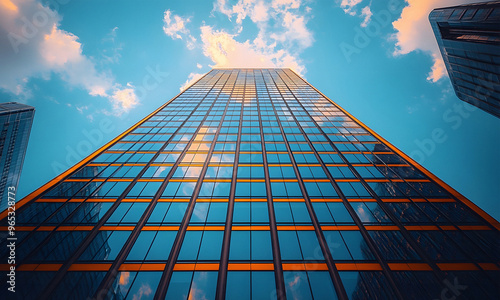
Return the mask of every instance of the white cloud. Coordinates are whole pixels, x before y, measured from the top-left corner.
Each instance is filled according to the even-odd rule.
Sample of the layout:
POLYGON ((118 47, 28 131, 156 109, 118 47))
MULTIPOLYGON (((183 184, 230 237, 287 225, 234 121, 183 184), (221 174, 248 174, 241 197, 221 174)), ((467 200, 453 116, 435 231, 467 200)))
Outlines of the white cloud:
POLYGON ((116 41, 117 33, 120 27, 115 27, 102 39, 101 44, 105 45, 102 49, 102 53, 101 55, 103 63, 116 63, 120 60, 121 56, 120 51, 123 50, 123 43, 117 43, 116 41))
POLYGON ((138 97, 136 95, 132 85, 131 84, 127 84, 128 87, 120 89, 120 88, 116 89, 113 94, 109 97, 113 105, 114 113, 120 115, 128 112, 139 103, 138 97))
POLYGON ((302 51, 312 45, 314 41, 313 34, 307 27, 310 9, 302 6, 301 0, 275 0, 271 1, 251 0, 239 0, 232 6, 227 4, 225 0, 217 0, 214 6, 214 10, 226 15, 231 20, 236 23, 237 29, 234 34, 221 30, 217 30, 207 25, 201 27, 201 38, 203 45, 204 54, 214 62, 214 67, 289 67, 303 75, 305 68, 299 56, 302 51), (258 26, 258 35, 252 40, 240 40, 240 35, 243 30, 242 23, 247 17, 258 26))
MULTIPOLYGON (((225 0, 215 0, 212 14, 219 13, 226 15, 234 27, 232 31, 222 30, 208 24, 204 21, 200 29, 201 46, 204 55, 212 61, 210 67, 221 68, 228 67, 239 68, 277 67, 290 68, 303 76, 305 72, 305 67, 299 57, 303 50, 311 46, 314 41, 313 34, 307 27, 307 22, 310 17, 311 8, 302 6, 301 0, 275 0, 271 1, 257 0, 239 0, 230 4, 225 0), (246 18, 257 26, 257 35, 251 39, 241 39, 244 33, 243 22, 246 18)), ((170 37, 185 40, 185 36, 191 36, 190 31, 186 26, 190 19, 177 18, 170 11, 166 11, 164 21, 168 28, 173 27, 167 32, 170 37), (182 20, 182 25, 174 25, 181 22, 182 20)), ((181 88, 182 91, 203 75, 198 73, 191 73, 181 88)), ((198 64, 197 68, 201 69, 203 65, 198 64)), ((194 47, 198 46, 193 42, 194 47)))
POLYGON ((260 0, 240 0, 232 6, 227 7, 226 0, 217 0, 214 4, 214 10, 222 13, 226 15, 231 21, 234 14, 236 17, 236 23, 241 25, 242 21, 248 16, 255 23, 268 21, 269 17, 269 6, 266 1, 260 0))
POLYGON ((201 64, 197 63, 196 67, 199 69, 201 69, 203 66, 201 64))
POLYGON ((90 107, 86 106, 76 106, 75 109, 76 107, 77 111, 81 113, 82 115, 85 109, 86 110, 90 107))
POLYGON ((56 24, 54 24, 50 33, 45 35, 41 45, 40 52, 46 63, 55 67, 63 67, 67 63, 78 61, 82 59, 81 44, 77 41, 78 37, 70 33, 57 28, 56 24))
POLYGON ((203 26, 201 29, 204 54, 211 59, 214 63, 213 67, 218 68, 230 67, 239 68, 260 68, 287 67, 292 69, 298 73, 303 74, 305 69, 300 60, 283 49, 276 49, 276 43, 270 45, 263 41, 261 37, 256 38, 253 42, 247 41, 243 42, 239 42, 235 40, 236 35, 232 35, 222 30, 215 30, 209 26, 203 26))
POLYGON ((190 22, 190 18, 183 18, 178 15, 174 15, 170 10, 166 10, 164 13, 163 23, 164 21, 163 29, 164 33, 169 36, 173 39, 185 39, 186 45, 190 50, 194 49, 196 40, 190 33, 189 29, 185 25, 190 22))
POLYGON ((443 59, 438 49, 435 53, 432 53, 433 61, 433 66, 431 67, 431 71, 428 73, 427 80, 432 82, 436 82, 440 79, 447 75, 446 67, 443 59))
POLYGON ((300 0, 273 0, 272 3, 272 7, 277 10, 282 8, 289 9, 296 9, 300 8, 301 2, 300 0))
POLYGON ((164 24, 163 29, 165 33, 166 34, 174 39, 182 39, 182 37, 180 33, 186 34, 188 31, 184 24, 188 23, 190 21, 189 18, 184 19, 177 15, 172 15, 172 13, 169 9, 164 12, 164 20, 163 18, 164 24))
POLYGON ((364 18, 363 22, 361 23, 361 27, 366 27, 370 21, 372 16, 373 15, 369 6, 367 6, 363 8, 361 12, 361 16, 365 17, 364 18))
POLYGON ((447 75, 442 57, 433 32, 427 17, 434 8, 451 6, 461 4, 478 2, 475 0, 407 0, 408 5, 403 10, 399 19, 393 22, 393 27, 397 32, 394 36, 396 43, 395 55, 402 55, 407 54, 413 51, 423 51, 430 54, 433 58, 433 65, 427 79, 433 82, 435 82, 447 75))
POLYGON ((312 45, 313 41, 312 33, 307 29, 305 17, 287 11, 284 13, 282 23, 283 28, 285 29, 284 32, 279 32, 271 34, 271 38, 275 40, 280 42, 289 44, 291 46, 298 46, 304 48, 310 47, 312 45))
POLYGON ((31 93, 26 87, 30 78, 37 77, 49 80, 51 74, 56 74, 72 86, 84 88, 92 96, 99 96, 108 98, 114 106, 113 97, 108 95, 118 90, 122 87, 114 81, 113 76, 108 72, 97 71, 95 61, 83 54, 82 45, 79 41, 77 36, 59 28, 60 15, 56 12, 34 0, 19 1, 1 1, 0 6, 6 9, 0 9, 0 67, 0 88, 21 97, 29 97, 31 93))
POLYGON ((188 77, 188 80, 180 87, 180 91, 182 91, 189 87, 192 84, 202 77, 205 74, 197 73, 190 73, 188 77))
POLYGON ((344 11, 344 12, 354 16, 356 13, 353 9, 364 0, 342 0, 340 6, 344 11))
POLYGON ((372 16, 371 7, 370 9, 371 3, 371 2, 360 10, 359 8, 361 3, 364 1, 362 0, 341 0, 340 6, 344 11, 345 13, 350 15, 353 16, 358 16, 363 18, 363 22, 359 25, 362 27, 366 27, 370 21, 372 16))
MULTIPOLYGON (((399 18, 391 24, 397 32, 392 36, 396 43, 395 48, 394 55, 404 55, 414 51, 422 51, 432 56, 433 64, 427 78, 429 81, 436 82, 447 74, 443 60, 428 18, 429 15, 432 10, 439 7, 445 7, 469 3, 474 3, 478 0, 405 0, 407 4, 404 8, 399 18)), ((340 6, 345 12, 351 15, 357 15, 356 7, 364 0, 342 0, 340 6)), ((360 26, 366 27, 371 19, 372 13, 369 5, 362 8, 360 15, 364 18, 360 26)))

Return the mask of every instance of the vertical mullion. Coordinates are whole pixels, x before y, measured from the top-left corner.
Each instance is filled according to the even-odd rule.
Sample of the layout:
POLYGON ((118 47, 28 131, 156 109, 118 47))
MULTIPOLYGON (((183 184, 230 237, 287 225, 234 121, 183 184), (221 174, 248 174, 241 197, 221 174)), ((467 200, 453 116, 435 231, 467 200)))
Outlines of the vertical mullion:
MULTIPOLYGON (((334 145, 330 142, 337 151, 342 159, 348 164, 349 168, 367 190, 377 202, 382 209, 400 229, 401 233, 406 239, 422 259, 424 261, 430 266, 434 275, 442 282, 446 279, 445 275, 437 265, 435 261, 431 260, 426 253, 409 233, 405 226, 386 208, 384 203, 380 198, 366 182, 364 179, 355 169, 334 145)), ((485 272, 478 262, 469 255, 465 250, 461 252, 480 270, 488 277, 491 277, 488 272, 485 272)), ((336 107, 339 108, 337 104, 328 98, 307 82, 303 78, 298 77, 304 82, 336 107)), ((439 226, 437 226, 442 233, 446 236, 461 250, 461 245, 456 242, 448 233, 449 230, 444 230, 439 226)), ((463 232, 457 225, 446 216, 442 215, 443 217, 459 231, 463 232)), ((365 126, 361 125, 358 121, 348 117, 352 121, 365 130, 365 126)), ((424 174, 428 180, 441 187, 441 184, 436 183, 433 179, 424 174)), ((481 219, 484 220, 484 218, 471 209, 468 211, 473 213, 481 219)), ((450 194, 456 202, 464 203, 451 193, 450 194)), ((315 120, 311 118, 316 125, 322 131, 324 136, 329 140, 327 136, 317 124, 315 120)), ((426 201, 429 205, 439 211, 431 201, 426 201)), ((468 235, 464 234, 465 238, 472 243, 474 242, 468 235)), ((487 222, 488 226, 493 230, 497 230, 491 223, 487 222)), ((429 215, 419 207, 417 205, 416 208, 427 216, 429 215)), ((412 162, 406 161, 410 166, 415 167, 412 162)), ((407 181, 397 174, 398 177, 406 183, 407 181)), ((396 155, 401 156, 394 151, 392 152, 396 155)), ((385 143, 379 140, 380 143, 385 145, 385 143)), ((427 199, 426 195, 421 197, 427 199)), ((386 163, 382 163, 387 167, 386 163)), ((417 189, 417 193, 421 194, 417 189)))
MULTIPOLYGON (((353 208, 352 207, 345 196, 336 182, 330 175, 329 172, 326 172, 327 176, 334 187, 337 193, 341 198, 343 202, 360 231, 367 244, 374 254, 377 260, 381 266, 383 272, 396 295, 400 299, 404 299, 404 298, 395 281, 392 275, 389 267, 382 257, 378 249, 368 233, 366 229, 353 208)), ((347 164, 352 167, 347 160, 330 140, 322 130, 318 127, 323 133, 332 146, 343 160, 347 164)), ((314 148, 311 149, 316 152, 314 148)))
MULTIPOLYGON (((85 250, 99 232, 99 228, 104 225, 107 220, 113 213, 119 205, 121 201, 129 192, 146 171, 147 168, 172 139, 175 134, 174 132, 172 135, 157 153, 152 158, 120 195, 113 204, 103 216, 100 221, 96 224, 92 230, 85 238, 78 249, 73 254, 70 259, 66 260, 53 278, 40 297, 40 299, 46 299, 50 298, 50 295, 59 284, 67 272, 69 268, 85 250)), ((167 103, 162 109, 165 107, 177 98, 167 103)), ((182 125, 175 131, 177 132, 182 126, 182 125)), ((199 79, 200 80, 208 74, 208 73, 199 79)), ((196 110, 194 108, 190 115, 196 110)), ((104 149, 102 152, 106 151, 108 149, 104 149)), ((197 106, 202 103, 202 100, 197 106)), ((188 118, 183 123, 187 122, 188 118)), ((150 118, 142 121, 144 122, 150 118)), ((117 140, 113 145, 117 142, 117 140)))
MULTIPOLYGON (((270 224, 270 230, 273 253, 273 259, 277 297, 278 300, 286 299, 286 291, 284 281, 283 267, 282 265, 279 241, 278 236, 277 227, 271 188, 268 166, 263 128, 260 110, 260 103, 258 109, 260 132, 263 161, 266 189, 267 193, 266 194, 270 224)), ((269 72, 266 70, 260 70, 260 73, 269 72)), ((256 94, 258 102, 258 94, 256 94)), ((271 99, 269 94, 268 90, 269 99, 271 99)))
MULTIPOLYGON (((173 271, 175 265, 189 224, 189 221, 193 212, 196 201, 203 183, 204 177, 218 137, 222 126, 222 121, 226 114, 227 108, 223 114, 212 143, 207 155, 206 161, 204 163, 189 203, 182 222, 170 253, 168 261, 157 288, 154 299, 163 299, 165 298, 170 281, 173 271)), ((218 98, 214 101, 214 105, 218 98)), ((231 78, 231 75, 226 78, 231 78)), ((208 116, 209 112, 205 115, 208 116)))
MULTIPOLYGON (((329 273, 334 285, 337 294, 341 300, 346 300, 348 297, 335 264, 323 234, 309 197, 304 185, 303 181, 294 158, 287 138, 282 125, 280 121, 278 120, 279 127, 282 135, 283 136, 288 153, 291 160, 294 171, 298 180, 298 183, 305 201, 306 206, 310 217, 323 254, 328 267, 329 273)), ((283 96, 280 91, 281 98, 289 110, 291 111, 283 96)), ((277 112, 274 103, 272 103, 273 109, 277 116, 277 112)), ((296 122, 295 116, 291 113, 292 116, 296 122)), ((304 137, 308 140, 306 135, 303 133, 304 137)), ((299 124, 297 123, 297 127, 301 128, 299 124)), ((273 80, 275 85, 274 78, 273 80)))
MULTIPOLYGON (((143 227, 156 206, 158 200, 161 196, 169 181, 172 177, 176 169, 188 151, 189 147, 194 141, 196 135, 203 126, 203 122, 206 120, 207 114, 204 119, 200 121, 200 124, 190 140, 185 147, 172 167, 155 194, 152 200, 144 212, 122 249, 113 262, 111 267, 105 277, 102 281, 96 293, 96 296, 102 295, 103 291, 107 291, 111 286, 120 266, 125 260, 142 230, 143 227)), ((175 135, 174 133, 167 143, 166 142, 153 158, 143 170, 139 176, 140 177, 159 154, 170 142, 172 137, 175 135)), ((193 110, 190 116, 201 104, 206 97, 205 96, 193 110)), ((176 132, 182 127, 181 123, 176 132)), ((189 116, 183 123, 185 124, 189 118, 189 116)), ((210 109, 213 108, 215 101, 214 102, 210 109)))
MULTIPOLYGON (((228 204, 222 248, 221 258, 219 268, 216 291, 216 299, 224 299, 226 294, 228 263, 232 225, 232 221, 234 210, 234 198, 236 186, 237 172, 239 157, 241 138, 243 111, 243 100, 240 107, 240 117, 238 129, 238 134, 235 152, 235 160, 233 164, 233 170, 228 204)), ((225 112, 227 112, 229 105, 233 100, 229 97, 225 112)), ((221 122, 225 122, 223 118, 221 122)), ((236 86, 236 81, 233 88, 236 86)))
MULTIPOLYGON (((364 179, 338 149, 330 140, 323 130, 311 116, 307 110, 303 105, 297 98, 291 89, 289 89, 294 95, 298 102, 316 126, 322 133, 323 136, 329 141, 331 146, 336 150, 338 154, 341 158, 348 166, 351 171, 367 190, 370 194, 377 202, 383 210, 390 218, 399 229, 401 233, 424 261, 429 264, 435 276, 442 282, 445 279, 442 273, 435 263, 421 250, 419 246, 410 235, 407 230, 396 217, 393 216, 386 208, 382 200, 378 196, 370 187, 365 181, 364 179)), ((323 163, 321 163, 324 171, 327 175, 331 182, 335 182, 335 181, 323 163)), ((310 145, 316 156, 319 161, 322 162, 315 148, 311 145, 310 145)))
MULTIPOLYGON (((20 261, 19 264, 23 264, 24 262, 28 262, 30 258, 34 255, 45 245, 50 241, 50 239, 60 226, 68 219, 75 215, 77 211, 81 208, 94 193, 99 190, 99 187, 106 182, 108 182, 111 177, 114 173, 118 172, 119 169, 117 169, 93 191, 89 195, 85 197, 85 200, 81 202, 78 206, 74 208, 72 212, 67 215, 59 224, 55 225, 55 229, 47 235, 47 237, 27 255, 24 257, 23 261, 20 261)), ((62 210, 67 203, 70 203, 70 200, 75 197, 74 195, 67 197, 67 201, 63 202, 63 204, 51 214, 47 218, 41 222, 24 238, 22 242, 26 241, 33 236, 39 227, 44 226, 44 222, 51 219, 55 215, 62 210)), ((74 193, 75 194, 84 189, 93 182, 104 169, 101 172, 97 173, 94 177, 90 178, 88 182, 74 193)), ((115 163, 126 151, 124 151, 121 155, 117 157, 114 161, 108 164, 106 168, 115 163)), ((87 163, 67 177, 69 177, 88 165, 87 163)), ((103 151, 104 152, 108 151, 109 147, 103 151)), ((146 168, 150 165, 148 164, 143 168, 146 168)), ((121 168, 126 162, 121 164, 121 168)), ((154 157, 158 156, 156 153, 154 157)), ((22 243, 20 246, 22 247, 22 243)))

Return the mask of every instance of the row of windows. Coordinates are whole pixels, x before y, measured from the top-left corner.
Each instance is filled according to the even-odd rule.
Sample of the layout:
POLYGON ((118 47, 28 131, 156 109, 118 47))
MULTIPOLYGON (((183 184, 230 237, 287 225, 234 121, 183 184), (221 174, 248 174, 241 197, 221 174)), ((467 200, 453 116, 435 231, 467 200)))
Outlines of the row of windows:
MULTIPOLYGON (((384 203, 385 210, 376 202, 350 202, 350 204, 362 222, 368 224, 372 223, 384 225, 391 224, 387 212, 404 225, 430 225, 434 224, 445 225, 451 222, 467 225, 483 225, 483 221, 468 211, 462 204, 455 202, 434 203, 422 202, 384 203)), ((35 202, 20 214, 17 221, 19 225, 34 225, 42 223, 46 225, 95 225, 111 207, 112 202, 54 203, 35 202)), ((342 202, 313 202, 312 206, 320 224, 325 225, 333 224, 337 225, 354 224, 353 220, 342 202)), ((154 224, 181 224, 188 202, 158 202, 147 222, 154 224)), ((261 222, 268 223, 267 202, 243 202, 235 201, 233 222, 244 223, 261 222)), ((279 223, 310 222, 303 202, 274 202, 276 213, 276 218, 279 223), (293 213, 296 207, 300 207, 306 219, 300 218, 293 213)), ((149 203, 139 202, 122 202, 107 222, 134 224, 138 221, 149 203)), ((208 207, 219 207, 208 214, 207 222, 225 223, 225 210, 227 203, 221 203, 199 202, 194 206, 199 208, 201 216, 206 217, 209 211, 208 207)))
MULTIPOLYGON (((498 234, 491 231, 466 232, 468 238, 456 230, 445 233, 438 231, 410 231, 410 235, 432 261, 464 261, 489 262, 498 260, 498 234), (467 238, 472 239, 475 243, 471 243, 467 238)), ((229 261, 272 261, 271 236, 269 230, 233 230, 231 236, 229 261)), ((30 256, 25 246, 18 257, 25 263, 66 261, 77 250, 80 243, 88 235, 88 231, 59 231, 53 233, 49 241, 41 244, 38 250, 30 256)), ((219 261, 222 249, 223 230, 187 230, 178 258, 178 262, 207 261, 219 261)), ((334 261, 376 261, 375 256, 359 231, 323 230, 325 240, 334 261)), ((278 239, 280 246, 280 256, 283 261, 323 261, 324 257, 314 231, 278 230, 278 239)), ((128 261, 166 261, 178 231, 142 231, 127 256, 128 261)), ((130 235, 130 231, 124 230, 111 231, 100 230, 77 260, 81 262, 94 261, 111 261, 115 259, 130 235)), ((385 261, 419 261, 420 257, 399 231, 368 231, 375 246, 385 261)), ((39 232, 35 234, 37 240, 41 240, 48 234, 39 232)), ((31 243, 31 249, 39 244, 31 243)))
MULTIPOLYGON (((276 299, 276 289, 274 271, 228 271, 226 287, 226 299, 256 300, 261 299, 276 299)), ((338 299, 336 292, 329 275, 327 271, 287 271, 283 272, 286 288, 286 295, 288 299, 338 299)), ((218 275, 216 271, 174 271, 164 299, 215 299, 216 286, 218 275)), ((391 299, 396 298, 385 276, 381 271, 340 271, 339 274, 344 288, 349 299, 391 299)), ((162 273, 157 271, 144 271, 140 272, 122 271, 116 275, 116 279, 108 294, 109 298, 130 299, 152 299, 156 292, 162 273)), ((445 286, 435 279, 431 272, 424 271, 414 272, 399 272, 391 273, 404 296, 410 299, 431 299, 440 297, 445 286)), ((66 299, 85 299, 96 291, 106 272, 93 271, 87 272, 73 271, 67 273, 62 282, 56 289, 55 294, 66 299)), ((468 298, 494 299, 497 294, 493 281, 484 278, 478 270, 467 272, 448 272, 445 279, 451 282, 458 282, 459 286, 474 287, 460 290, 462 296, 468 298)), ((19 299, 30 298, 35 295, 40 295, 47 283, 52 279, 56 272, 50 271, 40 271, 36 272, 16 272, 19 281, 26 284, 26 288, 17 292, 19 299)))
MULTIPOLYGON (((132 152, 135 151, 157 151, 165 144, 161 142, 144 142, 140 141, 135 143, 127 142, 118 142, 109 148, 110 151, 132 152)), ((334 143, 337 148, 342 152, 391 152, 387 147, 377 143, 343 143, 334 143)), ((213 151, 236 151, 236 142, 217 142, 213 151)), ((262 146, 260 142, 244 142, 240 143, 241 151, 262 151, 262 146)), ((169 142, 162 151, 181 151, 185 149, 187 145, 187 142, 169 142)), ((271 152, 276 151, 288 151, 284 143, 265 142, 265 150, 271 152)), ((294 152, 311 152, 313 151, 307 143, 289 143, 290 149, 294 152)), ((335 152, 336 150, 328 143, 313 142, 312 145, 317 152, 335 152)), ((194 145, 201 145, 197 142, 193 142, 188 150, 193 151, 197 149, 190 148, 194 145)), ((221 128, 221 132, 223 132, 225 128, 221 128)), ((227 132, 233 128, 227 128, 227 132)), ((209 143, 201 143, 204 144, 211 144, 209 143)))
MULTIPOLYGON (((136 153, 111 153, 107 152, 100 155, 94 160, 94 163, 147 163, 151 161, 155 154, 142 152, 136 153)), ((369 155, 345 153, 343 155, 348 162, 352 164, 374 164, 378 165, 387 164, 406 164, 393 154, 376 154, 369 155)), ((292 163, 289 153, 279 153, 286 150, 285 144, 279 143, 271 144, 266 143, 266 159, 269 164, 290 164, 292 163)), ((235 150, 236 144, 230 143, 218 144, 217 142, 215 151, 210 157, 209 163, 234 163, 237 154, 231 152, 235 150)), ((182 156, 181 163, 203 163, 207 160, 208 154, 204 152, 210 149, 211 143, 193 143, 186 154, 182 156), (198 151, 193 153, 190 151, 198 151)), ((255 144, 245 143, 241 145, 238 161, 241 163, 248 163, 263 164, 263 157, 260 147, 255 144)), ((155 158, 153 163, 157 164, 177 162, 181 156, 181 151, 186 146, 180 143, 169 148, 177 152, 160 152, 155 158)), ((300 153, 294 152, 292 155, 296 163, 301 164, 319 164, 320 162, 313 153, 300 153)), ((345 163, 339 154, 318 152, 319 157, 324 164, 341 164, 345 163)), ((409 166, 406 172, 396 172, 397 175, 413 178, 421 178, 424 176, 409 166)), ((396 176, 390 171, 380 173, 373 168, 368 172, 362 173, 369 177, 384 177, 385 174, 390 177, 396 176)), ((107 177, 112 175, 112 169, 116 169, 116 165, 112 168, 108 169, 106 173, 101 174, 100 177, 107 177)), ((114 177, 125 177, 125 169, 121 169, 120 173, 113 174, 114 177)), ((90 172, 81 172, 76 174, 72 177, 90 177, 80 175, 93 174, 90 172)), ((365 169, 359 167, 359 172, 363 172, 365 169)), ((135 177, 128 174, 126 177, 135 177)))

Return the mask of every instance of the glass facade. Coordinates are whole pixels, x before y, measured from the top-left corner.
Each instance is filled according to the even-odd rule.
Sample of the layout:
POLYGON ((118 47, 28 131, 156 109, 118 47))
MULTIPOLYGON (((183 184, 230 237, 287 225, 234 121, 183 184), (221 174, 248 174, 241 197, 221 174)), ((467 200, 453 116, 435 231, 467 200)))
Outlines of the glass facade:
POLYGON ((0 103, 0 123, 1 127, 0 138, 0 168, 1 172, 0 183, 0 211, 5 210, 8 206, 8 195, 9 187, 13 187, 17 189, 27 147, 35 110, 33 107, 15 102, 9 102, 7 103, 0 103))
POLYGON ((460 99, 473 105, 495 116, 500 118, 500 1, 490 1, 490 2, 436 9, 431 12, 429 18, 451 81, 457 95, 460 99))
MULTIPOLYGON (((492 299, 500 295, 497 284, 500 277, 500 224, 346 112, 289 69, 214 69, 189 88, 87 158, 21 201, 16 220, 17 252, 17 298, 22 299, 410 299, 432 299, 457 297, 492 299)), ((6 270, 7 248, 0 249, 2 268, 6 270)), ((6 212, 0 215, 0 230, 7 230, 6 212)))

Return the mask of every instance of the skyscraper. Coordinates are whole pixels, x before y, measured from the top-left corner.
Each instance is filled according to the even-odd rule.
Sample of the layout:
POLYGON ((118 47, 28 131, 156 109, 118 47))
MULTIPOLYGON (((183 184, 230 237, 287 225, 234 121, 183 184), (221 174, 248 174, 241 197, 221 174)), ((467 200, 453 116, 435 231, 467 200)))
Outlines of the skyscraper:
POLYGON ((8 193, 9 187, 17 188, 25 156, 34 115, 34 108, 30 106, 14 102, 0 103, 0 122, 1 126, 0 139, 0 168, 2 171, 0 181, 0 210, 5 210, 8 205, 8 193))
POLYGON ((429 16, 430 21, 451 81, 457 95, 460 99, 473 105, 499 118, 500 115, 500 1, 491 1, 489 2, 434 9, 429 16))
MULTIPOLYGON (((460 295, 485 299, 499 297, 499 223, 342 109, 289 69, 216 69, 208 73, 190 87, 75 166, 23 199, 17 210, 16 296, 20 298, 63 299, 415 299, 446 299, 460 295)), ((9 254, 3 246, 0 255, 5 263, 9 254)), ((5 211, 0 217, 2 226, 6 226, 5 211)))

